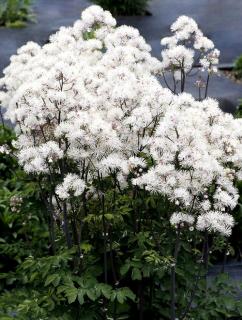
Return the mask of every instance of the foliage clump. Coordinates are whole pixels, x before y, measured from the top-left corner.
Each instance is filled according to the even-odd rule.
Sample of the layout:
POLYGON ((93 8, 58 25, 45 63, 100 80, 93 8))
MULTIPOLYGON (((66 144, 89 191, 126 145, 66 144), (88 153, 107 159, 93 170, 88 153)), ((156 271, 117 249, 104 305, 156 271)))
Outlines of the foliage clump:
POLYGON ((0 0, 0 26, 5 26, 9 27, 20 28, 25 26, 27 21, 31 19, 31 8, 32 0, 0 0))
POLYGON ((142 15, 146 14, 147 7, 149 0, 93 0, 93 2, 99 5, 105 9, 106 10, 110 11, 113 15, 117 16, 118 15, 132 15, 142 15))
POLYGON ((240 56, 236 59, 234 69, 236 78, 242 79, 240 78, 242 78, 242 55, 240 56))

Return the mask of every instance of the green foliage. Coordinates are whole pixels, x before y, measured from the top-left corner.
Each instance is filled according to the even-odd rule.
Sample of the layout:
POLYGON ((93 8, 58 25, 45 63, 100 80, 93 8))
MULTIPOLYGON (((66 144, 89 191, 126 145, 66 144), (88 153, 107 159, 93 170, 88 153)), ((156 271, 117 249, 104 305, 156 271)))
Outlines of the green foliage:
POLYGON ((236 111, 235 115, 237 118, 241 118, 242 116, 242 99, 240 99, 239 102, 239 104, 236 111))
MULTIPOLYGON (((0 250, 0 278, 2 279, 0 289, 4 284, 11 285, 15 279, 10 280, 8 271, 14 272, 17 265, 23 261, 27 256, 33 254, 38 255, 42 254, 45 248, 47 252, 48 230, 42 212, 43 207, 39 199, 39 195, 36 184, 25 175, 23 171, 19 169, 15 158, 8 154, 0 154, 1 158, 0 165, 0 250)), ((13 152, 12 143, 14 136, 10 129, 0 126, 0 144, 6 147, 10 153, 13 152)))
POLYGON ((32 3, 32 0, 0 0, 0 26, 5 26, 15 28, 21 28, 25 26, 27 21, 31 19, 31 12, 30 7, 32 3))
POLYGON ((236 286, 236 282, 230 278, 227 274, 221 273, 220 275, 213 279, 210 278, 207 285, 201 284, 200 283, 199 290, 200 293, 196 300, 196 308, 192 309, 189 316, 189 319, 203 320, 224 319, 229 319, 235 317, 241 318, 242 314, 242 302, 239 296, 241 290, 241 286, 236 286), (196 311, 197 307, 200 310, 198 314, 196 311))
POLYGON ((242 77, 242 55, 238 57, 235 62, 234 69, 236 78, 241 79, 242 77))
POLYGON ((106 10, 108 10, 114 15, 143 15, 146 13, 147 5, 149 0, 93 0, 93 3, 94 2, 102 7, 106 10))
POLYGON ((99 268, 93 268, 86 270, 80 275, 73 274, 71 271, 71 263, 75 254, 75 249, 69 251, 65 251, 55 256, 45 257, 37 259, 33 257, 28 257, 18 268, 15 275, 18 289, 13 290, 13 293, 5 292, 0 299, 0 308, 4 316, 16 312, 21 319, 32 314, 38 315, 47 319, 58 319, 58 315, 63 314, 63 307, 65 310, 64 314, 69 320, 68 316, 73 317, 76 312, 86 312, 92 310, 92 314, 99 318, 99 303, 101 299, 106 299, 109 304, 116 301, 122 306, 127 300, 135 301, 135 294, 127 287, 117 288, 113 289, 112 286, 101 282, 97 279, 100 274, 99 268), (21 290, 25 284, 26 290, 21 290))

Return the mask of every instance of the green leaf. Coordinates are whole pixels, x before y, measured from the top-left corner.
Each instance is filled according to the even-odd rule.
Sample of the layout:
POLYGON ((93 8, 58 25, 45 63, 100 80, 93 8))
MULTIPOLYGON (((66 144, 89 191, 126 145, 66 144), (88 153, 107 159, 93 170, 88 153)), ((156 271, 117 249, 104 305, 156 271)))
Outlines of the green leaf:
POLYGON ((126 297, 125 296, 122 292, 121 290, 117 292, 116 295, 117 301, 121 304, 123 304, 125 300, 126 297))
POLYGON ((106 219, 110 221, 114 219, 114 215, 110 213, 107 213, 104 215, 106 219))
POLYGON ((85 291, 83 289, 79 289, 78 292, 78 300, 80 304, 80 305, 84 304, 84 299, 85 291))
POLYGON ((97 299, 97 295, 96 294, 95 289, 90 289, 86 291, 86 293, 90 300, 95 301, 97 299))
POLYGON ((46 280, 44 286, 48 286, 49 284, 53 283, 53 284, 55 287, 58 286, 58 285, 60 281, 60 276, 57 274, 51 274, 53 275, 49 275, 46 280))
POLYGON ((123 287, 125 288, 122 288, 123 293, 125 296, 133 301, 135 301, 136 297, 134 293, 127 287, 123 287))
POLYGON ((139 269, 137 268, 133 268, 132 271, 132 276, 131 274, 132 280, 141 280, 142 279, 142 275, 139 269))
POLYGON ((128 270, 129 272, 130 266, 130 261, 127 262, 123 265, 122 266, 120 269, 120 272, 122 276, 126 274, 127 274, 128 270))
POLYGON ((99 289, 100 289, 102 294, 105 298, 110 299, 112 292, 112 287, 106 284, 99 284, 99 289))
POLYGON ((111 301, 115 301, 115 298, 121 304, 123 304, 126 300, 128 298, 132 300, 133 301, 135 301, 136 296, 135 295, 128 287, 123 287, 125 288, 121 288, 114 290, 113 291, 111 297, 111 301))
POLYGON ((235 299, 231 297, 227 297, 225 296, 223 300, 223 301, 225 305, 227 310, 232 311, 235 309, 235 299))
POLYGON ((84 251, 84 253, 87 253, 91 251, 92 247, 92 245, 88 243, 82 243, 81 246, 82 251, 84 251))
POLYGON ((68 302, 69 304, 73 303, 76 299, 78 294, 78 292, 77 288, 73 287, 69 287, 69 288, 65 290, 66 298, 67 296, 68 302))

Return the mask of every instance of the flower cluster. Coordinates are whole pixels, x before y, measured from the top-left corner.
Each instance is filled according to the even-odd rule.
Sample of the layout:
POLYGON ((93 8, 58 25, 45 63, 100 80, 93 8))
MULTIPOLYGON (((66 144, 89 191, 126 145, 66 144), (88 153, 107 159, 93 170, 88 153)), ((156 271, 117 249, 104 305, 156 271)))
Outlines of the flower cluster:
POLYGON ((4 154, 8 155, 10 152, 11 151, 8 145, 6 144, 2 144, 4 145, 0 145, 0 154, 4 154))
POLYGON ((228 235, 233 225, 233 220, 228 213, 235 208, 238 198, 237 190, 234 186, 234 180, 241 178, 241 170, 242 152, 241 145, 242 133, 241 128, 242 120, 233 118, 232 115, 222 113, 217 102, 211 99, 207 99, 201 102, 196 101, 186 93, 176 97, 170 108, 160 122, 153 137, 150 141, 150 152, 156 164, 140 177, 133 179, 134 184, 145 185, 148 191, 164 194, 179 208, 183 208, 183 214, 173 216, 171 220, 172 224, 179 223, 184 216, 184 223, 191 214, 197 218, 197 229, 202 230, 215 230, 228 235))
POLYGON ((66 199, 70 197, 72 192, 74 196, 79 196, 84 192, 85 188, 85 182, 77 175, 68 173, 65 177, 62 184, 57 186, 56 190, 56 194, 58 195, 60 199, 66 199))
POLYGON ((21 207, 23 203, 23 198, 21 196, 15 195, 10 198, 10 207, 12 212, 14 212, 19 213, 21 209, 21 207))
POLYGON ((224 113, 220 110, 216 101, 208 99, 198 103, 188 94, 175 95, 169 90, 161 86, 157 76, 163 68, 167 69, 179 58, 183 65, 174 63, 176 68, 183 68, 187 73, 193 65, 194 51, 178 43, 194 39, 194 48, 203 52, 200 62, 208 71, 212 70, 216 53, 212 42, 204 37, 194 21, 186 17, 181 17, 172 25, 173 37, 163 39, 162 43, 168 45, 168 49, 163 51, 163 62, 159 61, 150 55, 151 48, 135 28, 124 26, 116 27, 116 22, 110 13, 97 6, 93 6, 82 12, 82 19, 69 28, 62 28, 54 35, 50 37, 50 42, 41 47, 31 41, 18 50, 18 54, 12 57, 10 66, 5 69, 1 84, 4 89, 0 94, 0 100, 7 110, 5 115, 15 123, 18 134, 16 145, 19 161, 26 171, 43 176, 56 176, 55 193, 57 200, 66 201, 73 197, 78 197, 96 187, 94 182, 109 176, 115 179, 115 184, 119 190, 135 186, 142 186, 148 191, 164 195, 177 206, 177 213, 171 217, 171 224, 179 224, 183 221, 190 225, 194 224, 199 230, 217 231, 228 235, 234 222, 229 213, 236 205, 238 196, 233 183, 240 174, 242 155, 240 121, 224 113), (210 62, 208 66, 201 60, 207 58, 210 62), (147 158, 152 159, 152 165, 147 162, 147 158))
MULTIPOLYGON (((163 38, 160 43, 167 48, 161 52, 162 58, 162 73, 167 71, 172 72, 175 82, 184 82, 186 76, 190 74, 194 66, 201 66, 201 71, 206 71, 209 75, 213 73, 217 73, 217 65, 219 62, 220 51, 214 47, 214 43, 204 35, 200 29, 199 29, 197 24, 193 19, 186 16, 180 16, 171 26, 172 36, 163 38)), ((183 89, 180 91, 184 91, 184 87, 183 89)))

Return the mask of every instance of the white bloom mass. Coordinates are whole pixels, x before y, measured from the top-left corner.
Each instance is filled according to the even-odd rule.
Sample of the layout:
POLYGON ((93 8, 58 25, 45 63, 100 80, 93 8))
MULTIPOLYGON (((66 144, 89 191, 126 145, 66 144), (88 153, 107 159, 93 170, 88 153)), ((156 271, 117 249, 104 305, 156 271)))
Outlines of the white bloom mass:
POLYGON ((177 212, 173 213, 170 219, 170 223, 175 226, 180 225, 181 223, 189 225, 193 225, 194 223, 194 216, 187 214, 185 214, 181 212, 177 212))
POLYGON ((229 213, 236 206, 238 198, 235 181, 241 175, 242 157, 242 123, 220 110, 217 101, 210 99, 197 101, 187 94, 175 95, 169 90, 161 86, 157 76, 162 70, 181 69, 188 73, 193 66, 195 57, 195 50, 201 50, 200 63, 210 73, 218 62, 219 54, 210 40, 203 36, 194 20, 184 16, 180 17, 171 27, 173 35, 162 40, 162 44, 168 46, 162 53, 162 63, 150 55, 151 49, 137 29, 126 26, 116 27, 116 22, 110 13, 97 6, 93 6, 82 12, 82 19, 76 22, 73 27, 62 27, 43 47, 31 42, 19 49, 17 54, 11 58, 11 63, 4 71, 4 78, 0 80, 3 90, 0 95, 1 103, 6 109, 6 117, 16 123, 18 158, 26 171, 40 175, 57 175, 62 182, 55 187, 57 197, 62 200, 80 196, 86 189, 94 187, 93 182, 104 177, 115 175, 115 182, 120 189, 127 188, 132 184, 144 188, 148 192, 153 192, 163 195, 178 208, 171 218, 171 224, 185 223, 196 226, 198 230, 206 230, 229 235, 233 224, 233 218, 229 213), (180 43, 192 40, 193 47, 187 47, 180 43))
POLYGON ((57 185, 56 189, 56 193, 59 197, 61 199, 66 199, 70 197, 71 193, 76 197, 81 195, 83 192, 85 188, 85 182, 81 179, 80 179, 78 175, 72 174, 67 174, 63 181, 64 182, 60 185, 57 185))

